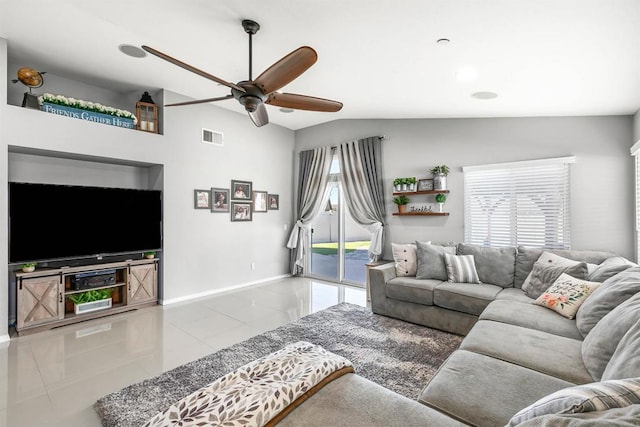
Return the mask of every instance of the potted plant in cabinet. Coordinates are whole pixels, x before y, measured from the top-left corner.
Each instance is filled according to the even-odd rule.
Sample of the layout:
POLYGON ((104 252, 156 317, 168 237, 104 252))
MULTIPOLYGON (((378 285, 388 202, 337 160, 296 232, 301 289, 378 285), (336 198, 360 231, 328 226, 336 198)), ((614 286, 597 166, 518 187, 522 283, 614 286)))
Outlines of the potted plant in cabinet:
POLYGON ((90 290, 79 293, 67 295, 67 298, 74 303, 74 310, 75 314, 82 314, 105 309, 112 307, 112 301, 111 294, 113 290, 111 287, 106 289, 102 289, 90 290))
POLYGON ((395 197, 393 200, 396 205, 397 205, 399 214, 400 213, 405 213, 406 211, 406 206, 409 202, 409 198, 404 195, 400 195, 402 196, 395 197))

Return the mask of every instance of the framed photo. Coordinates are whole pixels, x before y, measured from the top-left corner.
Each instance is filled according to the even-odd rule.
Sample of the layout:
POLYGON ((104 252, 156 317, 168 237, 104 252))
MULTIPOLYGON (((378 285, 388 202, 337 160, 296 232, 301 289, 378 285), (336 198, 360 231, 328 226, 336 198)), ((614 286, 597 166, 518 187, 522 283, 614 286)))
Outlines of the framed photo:
POLYGON ((252 181, 247 181, 231 180, 231 194, 232 196, 231 200, 245 200, 249 201, 252 200, 252 181))
POLYGON ((432 191, 434 188, 434 184, 433 179, 420 179, 419 181, 418 179, 417 191, 432 191))
POLYGON ((211 194, 210 190, 195 189, 194 192, 194 209, 211 209, 211 194))
POLYGON ((253 212, 267 212, 267 191, 253 191, 252 194, 253 212))
POLYGON ((252 202, 231 202, 231 222, 240 221, 252 221, 252 202))
POLYGON ((277 194, 268 194, 267 201, 268 199, 268 210, 279 210, 279 195, 277 194))
POLYGON ((230 189, 212 188, 211 191, 212 200, 211 211, 214 212, 229 212, 229 197, 230 189))

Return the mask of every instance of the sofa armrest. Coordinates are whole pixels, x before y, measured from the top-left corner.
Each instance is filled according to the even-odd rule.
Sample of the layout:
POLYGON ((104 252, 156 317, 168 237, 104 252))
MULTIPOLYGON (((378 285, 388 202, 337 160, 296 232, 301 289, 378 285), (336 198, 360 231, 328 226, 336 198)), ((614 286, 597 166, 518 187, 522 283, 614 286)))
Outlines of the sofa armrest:
POLYGON ((371 300, 371 307, 373 312, 379 314, 386 314, 385 306, 386 294, 385 288, 387 282, 396 277, 396 270, 395 263, 391 262, 386 264, 370 268, 369 273, 369 281, 371 300))

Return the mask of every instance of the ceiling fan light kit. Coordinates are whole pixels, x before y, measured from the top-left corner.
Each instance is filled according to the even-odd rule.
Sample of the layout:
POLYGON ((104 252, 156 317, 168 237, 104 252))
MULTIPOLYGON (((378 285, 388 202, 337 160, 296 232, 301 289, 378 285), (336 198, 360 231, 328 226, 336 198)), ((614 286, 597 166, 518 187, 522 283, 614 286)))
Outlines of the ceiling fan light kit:
POLYGON ((317 61, 317 53, 312 47, 303 46, 293 51, 276 62, 267 69, 254 80, 252 76, 252 38, 261 27, 256 21, 246 19, 242 21, 242 26, 249 37, 249 73, 248 80, 244 80, 234 84, 226 81, 150 47, 143 45, 143 50, 176 65, 231 89, 231 95, 170 104, 164 106, 179 106, 213 102, 234 98, 244 107, 254 124, 259 127, 269 123, 268 115, 265 104, 273 105, 281 109, 302 110, 324 112, 338 112, 344 105, 338 101, 297 94, 282 93, 276 92, 291 82, 301 75, 317 61))

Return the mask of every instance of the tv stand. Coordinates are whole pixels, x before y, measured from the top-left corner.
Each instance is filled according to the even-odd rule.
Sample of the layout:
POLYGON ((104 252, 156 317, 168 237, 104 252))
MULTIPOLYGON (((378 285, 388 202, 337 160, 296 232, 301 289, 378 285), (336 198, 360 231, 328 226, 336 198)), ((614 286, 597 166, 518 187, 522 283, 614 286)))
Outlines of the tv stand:
POLYGON ((38 270, 30 273, 16 272, 17 300, 17 311, 16 332, 20 335, 131 310, 131 309, 157 304, 158 270, 158 259, 142 259, 101 264, 38 270), (97 289, 111 289, 111 305, 107 308, 76 314, 75 304, 67 296, 97 289), (108 279, 103 283, 86 281, 79 289, 77 277, 91 277, 94 273, 97 278, 107 270, 116 280, 108 279))

